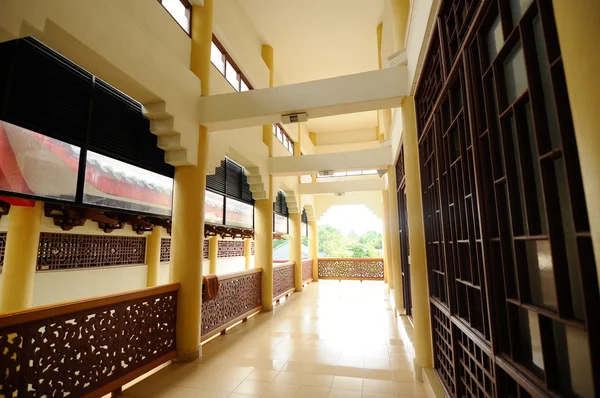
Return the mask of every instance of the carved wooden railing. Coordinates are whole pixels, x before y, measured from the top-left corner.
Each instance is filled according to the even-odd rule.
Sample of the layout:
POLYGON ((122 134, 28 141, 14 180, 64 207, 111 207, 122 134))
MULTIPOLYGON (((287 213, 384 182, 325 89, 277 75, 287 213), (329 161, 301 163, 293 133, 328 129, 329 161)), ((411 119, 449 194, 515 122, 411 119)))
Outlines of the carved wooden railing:
POLYGON ((119 390, 121 386, 175 357, 177 294, 180 284, 171 284, 124 293, 35 308, 19 312, 0 314, 0 396, 9 397, 80 397, 84 396, 97 397, 119 390))
POLYGON ((320 279, 372 280, 384 280, 384 267, 382 258, 320 258, 318 261, 318 274, 320 279))
POLYGON ((282 297, 287 295, 295 290, 295 264, 292 262, 285 262, 287 263, 273 266, 273 300, 276 301, 282 297))
MULTIPOLYGON (((202 340, 206 340, 223 331, 234 324, 261 310, 261 278, 262 268, 227 274, 219 275, 219 293, 217 297, 210 301, 202 303, 202 314, 201 318, 202 336, 202 340)), ((203 295, 205 294, 203 285, 203 295)))
POLYGON ((313 264, 313 260, 311 259, 303 259, 302 264, 302 277, 303 283, 307 282, 312 281, 313 277, 312 272, 313 264))

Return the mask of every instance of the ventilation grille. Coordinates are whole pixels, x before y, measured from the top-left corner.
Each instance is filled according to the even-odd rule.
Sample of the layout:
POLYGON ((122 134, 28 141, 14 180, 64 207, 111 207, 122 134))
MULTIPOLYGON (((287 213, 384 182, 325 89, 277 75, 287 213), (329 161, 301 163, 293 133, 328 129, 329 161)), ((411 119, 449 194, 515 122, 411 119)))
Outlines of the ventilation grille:
POLYGON ((274 206, 274 212, 276 213, 287 217, 289 215, 288 210, 285 194, 281 191, 279 191, 273 206, 274 206))
POLYGON ((215 192, 253 205, 254 203, 250 189, 244 169, 242 166, 227 158, 221 162, 221 166, 215 170, 215 174, 207 176, 207 188, 215 192))

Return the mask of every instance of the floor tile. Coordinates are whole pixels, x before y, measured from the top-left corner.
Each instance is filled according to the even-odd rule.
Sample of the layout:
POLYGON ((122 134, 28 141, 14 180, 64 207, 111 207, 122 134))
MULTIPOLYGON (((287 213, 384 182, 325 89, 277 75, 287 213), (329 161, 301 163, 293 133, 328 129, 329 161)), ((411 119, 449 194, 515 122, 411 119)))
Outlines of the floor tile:
POLYGON ((249 380, 245 380, 233 391, 236 393, 254 395, 259 395, 259 396, 265 392, 271 383, 267 381, 249 380))
POLYGON ((305 378, 302 380, 301 385, 307 386, 320 387, 325 387, 330 388, 332 384, 334 376, 333 375, 315 374, 307 374, 305 378))
POLYGON ((276 383, 283 383, 300 385, 304 378, 305 378, 306 374, 302 373, 293 372, 281 371, 275 378, 273 382, 276 383))
POLYGON ((367 379, 363 379, 363 391, 365 391, 383 394, 394 394, 395 392, 394 383, 391 381, 385 380, 367 379))
POLYGON ((357 391, 340 389, 331 389, 330 393, 329 394, 329 398, 360 398, 363 396, 362 395, 361 391, 357 391))
POLYGON ((275 378, 279 372, 279 371, 275 370, 255 369, 247 376, 246 380, 254 380, 272 382, 275 378))
POLYGON ((329 396, 330 388, 328 387, 304 386, 300 386, 296 392, 294 398, 326 398, 329 396))
POLYGON ((333 382, 332 389, 353 390, 357 390, 361 392, 362 388, 363 379, 359 378, 340 376, 335 376, 333 382))
POLYGON ((269 387, 263 394, 263 397, 282 398, 293 398, 299 388, 299 385, 283 383, 279 383, 273 382, 269 387))

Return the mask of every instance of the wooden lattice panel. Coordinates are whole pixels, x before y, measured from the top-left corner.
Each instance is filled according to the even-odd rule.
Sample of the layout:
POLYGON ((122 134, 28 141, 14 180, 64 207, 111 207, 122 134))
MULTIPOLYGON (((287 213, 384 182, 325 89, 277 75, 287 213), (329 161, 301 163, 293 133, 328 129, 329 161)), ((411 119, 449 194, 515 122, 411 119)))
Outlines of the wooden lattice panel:
POLYGON ((452 342, 451 325, 449 316, 440 308, 433 303, 431 306, 431 324, 433 336, 433 344, 435 367, 436 372, 449 393, 454 396, 456 392, 454 360, 454 355, 452 342))
POLYGON ((433 109, 435 103, 441 92, 444 83, 445 75, 442 60, 442 55, 438 30, 436 27, 431 36, 431 41, 429 45, 429 49, 425 61, 415 96, 415 101, 417 124, 419 128, 419 134, 422 133, 433 109))
POLYGON ((312 259, 302 260, 302 276, 303 282, 313 278, 312 273, 313 261, 312 259))
POLYGON ((449 71, 457 57, 458 51, 466 36, 468 29, 478 7, 484 0, 446 0, 440 9, 439 16, 441 21, 444 50, 446 58, 447 68, 449 71))
POLYGON ((490 347, 481 346, 467 336, 458 326, 454 325, 453 336, 457 345, 458 375, 460 396, 480 397, 491 398, 494 396, 494 376, 493 363, 490 354, 490 347))
POLYGON ((367 258, 363 259, 343 258, 338 259, 318 259, 318 268, 319 278, 344 279, 371 279, 380 280, 384 278, 384 274, 383 259, 371 259, 367 258))
POLYGON ((0 268, 1 266, 2 268, 4 259, 6 244, 7 233, 5 232, 0 232, 0 268))
MULTIPOLYGON (((202 303, 201 335, 205 336, 216 330, 239 317, 261 306, 261 270, 253 270, 231 277, 226 277, 220 280, 219 294, 216 298, 210 301, 202 303)), ((203 286, 203 296, 205 293, 205 286, 203 286)))
POLYGON ((169 238, 163 238, 161 239, 160 258, 160 262, 170 262, 171 252, 171 239, 169 238))
MULTIPOLYGON (((0 327, 0 371, 2 375, 0 396, 41 397, 83 396, 175 350, 175 319, 177 303, 177 290, 167 292, 77 311, 77 305, 71 305, 75 311, 57 316, 40 316, 41 319, 30 322, 25 320, 21 323, 7 322, 10 326, 0 327)), ((36 313, 43 313, 42 309, 31 311, 32 319, 39 319, 36 313)), ((80 306, 93 306, 94 302, 87 301, 80 306)))
POLYGON ((217 257, 221 258, 228 257, 244 257, 244 240, 218 240, 218 253, 217 257))
POLYGON ((290 265, 277 266, 273 268, 273 297, 276 298, 280 296, 286 292, 295 288, 295 268, 294 264, 288 264, 290 265))
POLYGON ((255 241, 252 241, 251 244, 251 255, 254 256, 255 254, 255 241))
POLYGON ((141 264, 145 264, 145 251, 146 237, 135 237, 50 233, 40 233, 37 266, 38 271, 47 270, 81 268, 141 264))
POLYGON ((209 243, 207 239, 204 239, 203 242, 203 259, 208 259, 209 257, 209 243))

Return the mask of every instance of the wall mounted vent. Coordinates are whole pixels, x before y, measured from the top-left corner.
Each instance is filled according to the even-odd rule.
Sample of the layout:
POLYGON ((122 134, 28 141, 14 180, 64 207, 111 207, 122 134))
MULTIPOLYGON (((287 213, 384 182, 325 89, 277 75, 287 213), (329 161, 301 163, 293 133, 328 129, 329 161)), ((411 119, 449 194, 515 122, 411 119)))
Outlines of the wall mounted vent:
POLYGON ((308 121, 308 115, 305 113, 296 113, 298 114, 294 114, 282 115, 282 123, 285 124, 304 122, 308 121))

